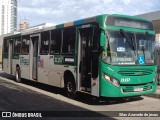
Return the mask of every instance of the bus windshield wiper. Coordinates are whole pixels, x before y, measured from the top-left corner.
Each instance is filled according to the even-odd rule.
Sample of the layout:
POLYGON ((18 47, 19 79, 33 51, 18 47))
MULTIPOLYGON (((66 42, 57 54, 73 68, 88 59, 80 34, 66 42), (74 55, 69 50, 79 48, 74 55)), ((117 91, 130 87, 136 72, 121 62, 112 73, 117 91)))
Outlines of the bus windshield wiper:
POLYGON ((143 52, 144 58, 145 56, 145 49, 143 45, 141 49, 141 51, 143 52))
MULTIPOLYGON (((149 44, 148 41, 149 41, 147 37, 148 36, 148 32, 146 30, 145 34, 145 38, 147 42, 147 44, 149 44)), ((145 48, 146 47, 142 46, 141 51, 142 51, 144 56, 145 56, 145 48)))
POLYGON ((135 51, 135 44, 131 36, 130 38, 127 33, 122 29, 120 29, 120 32, 122 36, 126 38, 128 45, 133 49, 135 54, 136 54, 135 51), (131 40, 131 41, 130 42, 130 40, 131 40))
POLYGON ((145 38, 147 41, 147 45, 149 40, 147 37, 148 37, 148 32, 146 30, 145 34, 145 38))

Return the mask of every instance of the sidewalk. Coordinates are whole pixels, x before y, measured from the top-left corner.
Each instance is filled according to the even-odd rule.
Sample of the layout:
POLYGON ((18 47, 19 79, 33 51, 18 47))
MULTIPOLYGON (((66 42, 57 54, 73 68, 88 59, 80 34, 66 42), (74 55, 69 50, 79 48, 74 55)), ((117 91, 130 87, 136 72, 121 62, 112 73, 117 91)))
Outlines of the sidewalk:
POLYGON ((157 85, 157 88, 156 93, 151 94, 149 95, 145 95, 149 97, 159 98, 160 100, 160 85, 157 85))

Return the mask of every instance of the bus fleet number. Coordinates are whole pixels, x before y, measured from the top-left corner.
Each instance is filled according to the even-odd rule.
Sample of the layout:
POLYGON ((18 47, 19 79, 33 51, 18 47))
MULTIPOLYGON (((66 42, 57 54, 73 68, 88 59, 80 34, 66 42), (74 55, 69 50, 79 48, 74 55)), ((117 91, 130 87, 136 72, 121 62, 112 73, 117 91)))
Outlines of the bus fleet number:
POLYGON ((121 82, 130 82, 130 78, 121 78, 121 82))

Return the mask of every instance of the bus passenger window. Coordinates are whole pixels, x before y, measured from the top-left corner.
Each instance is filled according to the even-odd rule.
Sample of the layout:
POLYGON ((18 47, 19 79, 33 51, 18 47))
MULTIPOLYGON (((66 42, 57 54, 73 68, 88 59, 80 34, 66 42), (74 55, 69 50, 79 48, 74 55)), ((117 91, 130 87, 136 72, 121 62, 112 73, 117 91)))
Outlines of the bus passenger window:
POLYGON ((40 54, 44 55, 42 54, 48 54, 49 50, 49 44, 50 36, 50 32, 48 31, 41 33, 41 45, 40 54))
POLYGON ((21 54, 24 55, 28 55, 29 53, 29 48, 30 40, 30 36, 28 35, 24 35, 26 36, 22 36, 22 41, 21 54))
POLYGON ((74 54, 75 50, 75 46, 76 36, 76 32, 75 28, 70 28, 72 29, 68 29, 64 30, 63 37, 63 42, 62 53, 69 54, 74 54))
POLYGON ((8 54, 9 42, 9 40, 5 39, 4 40, 3 46, 4 52, 4 54, 8 54))
POLYGON ((52 31, 51 32, 51 37, 50 50, 50 54, 59 54, 61 49, 61 37, 62 39, 61 34, 61 30, 54 30, 52 31))
POLYGON ((18 38, 14 38, 14 54, 19 54, 20 53, 21 41, 21 37, 16 37, 18 38))

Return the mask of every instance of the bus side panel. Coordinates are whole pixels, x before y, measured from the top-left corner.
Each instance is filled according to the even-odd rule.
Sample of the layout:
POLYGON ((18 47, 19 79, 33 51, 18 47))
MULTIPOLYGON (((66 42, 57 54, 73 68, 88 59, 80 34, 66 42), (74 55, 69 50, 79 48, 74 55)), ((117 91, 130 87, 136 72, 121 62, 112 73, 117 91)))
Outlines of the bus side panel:
POLYGON ((63 79, 63 77, 64 69, 62 65, 54 65, 54 68, 53 66, 54 69, 51 69, 49 72, 49 84, 53 86, 60 87, 61 87, 61 82, 63 79))
POLYGON ((56 59, 54 58, 55 56, 51 55, 50 56, 46 55, 40 55, 38 66, 38 82, 44 83, 50 85, 63 88, 64 86, 64 81, 63 76, 65 71, 69 70, 73 75, 76 79, 75 75, 76 76, 75 66, 64 65, 62 62, 63 60, 63 56, 59 57, 56 59))
MULTIPOLYGON (((74 66, 68 65, 63 63, 64 61, 64 56, 50 56, 49 63, 50 65, 48 66, 49 70, 49 83, 47 84, 54 86, 63 88, 64 86, 64 75, 65 71, 70 71, 73 75, 75 79, 76 80, 76 67, 74 66)), ((75 80, 75 84, 76 82, 75 80)))
POLYGON ((48 84, 48 77, 49 69, 48 68, 49 64, 48 59, 49 61, 49 56, 47 55, 40 55, 39 58, 38 71, 38 82, 39 82, 43 83, 48 84))
POLYGON ((62 87, 62 88, 64 87, 64 83, 63 76, 65 71, 68 70, 72 72, 75 78, 76 75, 74 74, 74 70, 73 66, 64 67, 66 66, 62 64, 63 58, 63 57, 58 58, 59 62, 60 63, 57 63, 57 59, 56 58, 55 60, 53 55, 47 56, 49 55, 40 55, 40 57, 38 67, 38 82, 44 83, 50 85, 58 87, 62 87))
POLYGON ((29 55, 20 55, 20 65, 21 73, 21 77, 26 79, 30 79, 30 74, 29 70, 30 70, 29 64, 30 62, 29 55))
POLYGON ((3 70, 5 73, 9 73, 8 70, 8 58, 3 58, 3 70))
POLYGON ((63 73, 64 69, 63 70, 62 65, 58 65, 54 64, 54 56, 50 56, 48 70, 49 68, 49 82, 48 80, 49 83, 48 84, 53 86, 60 87, 61 87, 61 81, 63 77, 62 78, 64 71, 63 73))
POLYGON ((76 84, 76 75, 75 66, 67 66, 66 68, 66 65, 54 65, 53 69, 49 71, 49 85, 50 85, 63 88, 64 86, 64 75, 65 71, 70 71, 74 77, 75 82, 76 84))

